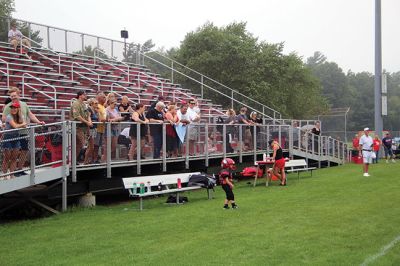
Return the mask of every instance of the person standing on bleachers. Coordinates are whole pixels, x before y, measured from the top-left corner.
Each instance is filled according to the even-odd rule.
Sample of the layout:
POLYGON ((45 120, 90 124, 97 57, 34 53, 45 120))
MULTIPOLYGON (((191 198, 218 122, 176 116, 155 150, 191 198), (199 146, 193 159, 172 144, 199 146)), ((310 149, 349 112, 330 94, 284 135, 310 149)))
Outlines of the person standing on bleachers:
POLYGON ((130 121, 131 117, 131 115, 134 111, 132 107, 129 103, 129 98, 126 96, 122 96, 121 101, 122 102, 118 105, 118 109, 121 114, 121 115, 124 119, 124 121, 130 121))
POLYGON ((160 101, 156 105, 154 109, 150 109, 147 113, 146 117, 149 121, 151 123, 150 126, 150 133, 152 137, 153 141, 153 158, 155 159, 159 159, 161 154, 161 150, 163 142, 163 136, 162 125, 164 122, 164 115, 163 111, 165 107, 164 103, 160 101))
POLYGON ((176 158, 178 155, 178 151, 179 139, 176 131, 175 128, 179 123, 179 118, 177 114, 177 108, 175 103, 171 103, 168 107, 168 111, 165 115, 165 120, 170 123, 166 125, 166 147, 167 153, 169 157, 176 158))
POLYGON ((80 90, 77 94, 77 100, 74 101, 71 108, 71 117, 73 121, 77 122, 76 125, 76 156, 77 160, 82 149, 85 144, 86 139, 89 132, 89 128, 93 126, 91 119, 90 114, 86 106, 85 102, 87 98, 86 92, 84 90, 80 90))
POLYGON ((93 164, 93 161, 97 160, 97 156, 94 152, 94 141, 96 138, 97 132, 97 128, 96 130, 97 124, 94 122, 98 122, 98 103, 96 99, 92 98, 88 100, 88 110, 92 122, 92 126, 89 128, 89 132, 87 148, 85 154, 84 164, 89 164, 91 161, 93 164))
MULTIPOLYGON (((29 124, 30 121, 38 124, 45 125, 45 121, 40 121, 30 110, 28 106, 25 102, 20 101, 20 90, 16 87, 11 87, 8 92, 11 99, 11 102, 6 105, 3 110, 2 122, 5 123, 7 115, 11 114, 10 113, 11 105, 14 103, 19 103, 20 107, 20 112, 22 116, 23 121, 29 124)), ((28 158, 29 146, 29 134, 28 130, 20 130, 20 151, 17 169, 20 170, 23 168, 28 158)), ((26 172, 23 171, 18 173, 18 175, 26 175, 26 172)))
POLYGON ((99 155, 99 151, 100 147, 102 148, 102 152, 103 154, 105 150, 104 141, 105 126, 106 118, 106 110, 105 106, 106 98, 105 94, 102 92, 98 92, 96 96, 96 99, 98 103, 97 106, 98 110, 97 108, 98 121, 99 123, 96 128, 97 132, 96 133, 96 137, 94 143, 94 154, 95 158, 93 158, 94 162, 95 163, 99 163, 98 157, 99 155))
POLYGON ((117 100, 113 98, 109 98, 107 102, 107 106, 106 111, 107 122, 111 123, 111 130, 109 133, 106 127, 105 133, 106 131, 105 143, 105 147, 104 152, 102 158, 102 162, 105 162, 107 157, 107 138, 111 138, 111 158, 115 157, 116 148, 117 144, 118 136, 119 136, 118 127, 117 123, 123 120, 116 106, 117 102, 117 100))
POLYGON ((199 133, 198 126, 195 124, 200 121, 201 117, 200 114, 200 110, 198 106, 197 107, 197 102, 193 99, 192 98, 189 102, 189 106, 188 111, 187 111, 190 122, 187 133, 189 134, 189 153, 192 157, 196 154, 195 143, 199 136, 199 133))
POLYGON ((31 47, 31 44, 29 40, 25 38, 24 37, 22 33, 16 27, 16 23, 15 21, 11 23, 11 28, 9 32, 8 33, 8 38, 9 42, 13 47, 16 52, 17 50, 18 45, 20 45, 21 41, 24 46, 31 47))
POLYGON ((142 159, 146 159, 144 155, 145 139, 146 134, 147 136, 148 127, 147 125, 150 121, 146 118, 144 113, 145 109, 144 105, 140 103, 138 103, 135 107, 136 110, 133 113, 131 119, 132 122, 136 122, 130 125, 129 135, 131 139, 131 146, 128 155, 129 160, 133 160, 138 157, 137 156, 137 144, 138 146, 137 139, 137 125, 141 124, 140 125, 140 152, 141 150, 140 158, 142 159))

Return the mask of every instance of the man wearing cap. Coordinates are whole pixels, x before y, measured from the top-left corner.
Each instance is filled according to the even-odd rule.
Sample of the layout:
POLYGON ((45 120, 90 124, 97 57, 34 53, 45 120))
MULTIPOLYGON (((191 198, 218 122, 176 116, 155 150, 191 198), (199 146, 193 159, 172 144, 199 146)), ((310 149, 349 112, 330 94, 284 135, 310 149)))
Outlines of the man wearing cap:
POLYGON ((371 136, 369 136, 369 128, 364 128, 364 135, 360 138, 359 143, 359 150, 363 157, 363 168, 364 172, 363 176, 367 177, 370 176, 368 172, 369 164, 373 163, 372 162, 373 146, 373 140, 371 136))
POLYGON ((85 91, 81 90, 77 94, 77 98, 72 105, 71 110, 71 117, 73 121, 81 122, 76 124, 76 158, 78 159, 81 150, 85 143, 86 135, 88 132, 88 130, 92 125, 91 119, 88 111, 86 106, 84 102, 86 99, 86 95, 85 91))
MULTIPOLYGON (((2 121, 4 123, 8 114, 10 114, 10 109, 12 104, 17 103, 19 104, 23 121, 28 124, 31 121, 38 124, 45 125, 45 121, 40 121, 31 111, 28 106, 25 102, 20 101, 20 90, 16 87, 10 87, 8 93, 12 101, 6 105, 3 110, 2 121)), ((28 158, 29 144, 28 130, 20 130, 20 152, 19 157, 17 169, 19 170, 23 168, 28 158)), ((22 171, 17 174, 19 175, 26 175, 27 173, 22 171)))

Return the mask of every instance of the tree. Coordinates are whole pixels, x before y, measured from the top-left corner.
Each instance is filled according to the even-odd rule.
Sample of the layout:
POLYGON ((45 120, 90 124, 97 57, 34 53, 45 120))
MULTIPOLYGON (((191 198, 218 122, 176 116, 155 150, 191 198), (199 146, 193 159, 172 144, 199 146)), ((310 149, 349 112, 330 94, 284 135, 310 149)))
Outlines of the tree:
MULTIPOLYGON (((318 110, 326 110, 326 103, 321 94, 321 88, 309 69, 305 68, 301 58, 295 54, 283 55, 283 43, 271 44, 260 41, 246 30, 246 22, 233 23, 220 28, 209 22, 194 31, 187 34, 180 47, 175 50, 174 58, 179 62, 224 84, 268 106, 273 107, 287 116, 301 118, 308 116, 318 110)), ((222 86, 212 85, 219 93, 209 90, 205 94, 206 98, 210 98, 226 107, 230 105, 229 98, 221 96, 220 92, 230 96, 230 91, 222 86)), ((177 81, 189 88, 198 88, 199 85, 181 75, 177 81)), ((243 97, 241 101, 252 107, 252 103, 243 97)), ((180 69, 181 72, 189 74, 188 70, 180 69)), ((261 106, 257 106, 259 111, 261 106)))

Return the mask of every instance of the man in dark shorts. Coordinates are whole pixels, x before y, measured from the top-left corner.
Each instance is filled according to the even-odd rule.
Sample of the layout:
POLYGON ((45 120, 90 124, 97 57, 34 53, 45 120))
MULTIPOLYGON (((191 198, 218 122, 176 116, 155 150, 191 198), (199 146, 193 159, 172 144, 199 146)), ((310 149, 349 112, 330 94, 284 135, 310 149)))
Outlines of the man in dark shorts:
POLYGON ((384 148, 386 160, 386 163, 388 163, 391 158, 391 160, 394 164, 395 162, 395 156, 393 152, 392 147, 393 141, 389 133, 386 133, 384 138, 382 139, 382 143, 384 148))
POLYGON ((164 124, 164 115, 163 110, 165 106, 163 102, 159 101, 156 105, 154 109, 150 109, 147 113, 146 117, 149 121, 150 125, 150 133, 153 139, 153 158, 155 159, 159 159, 161 154, 161 150, 163 142, 162 127, 163 122, 164 124))

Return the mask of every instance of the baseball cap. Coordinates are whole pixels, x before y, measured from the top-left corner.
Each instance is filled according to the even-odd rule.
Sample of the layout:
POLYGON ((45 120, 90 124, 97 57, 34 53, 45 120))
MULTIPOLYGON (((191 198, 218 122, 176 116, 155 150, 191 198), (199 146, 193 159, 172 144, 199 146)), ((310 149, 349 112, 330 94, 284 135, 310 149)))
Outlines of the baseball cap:
POLYGON ((15 102, 13 103, 12 103, 10 107, 15 108, 20 108, 20 103, 19 102, 15 102))
POLYGON ((365 130, 363 131, 367 131, 371 130, 367 127, 363 129, 365 130))

